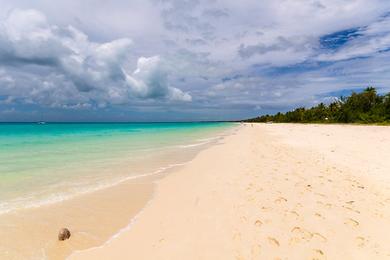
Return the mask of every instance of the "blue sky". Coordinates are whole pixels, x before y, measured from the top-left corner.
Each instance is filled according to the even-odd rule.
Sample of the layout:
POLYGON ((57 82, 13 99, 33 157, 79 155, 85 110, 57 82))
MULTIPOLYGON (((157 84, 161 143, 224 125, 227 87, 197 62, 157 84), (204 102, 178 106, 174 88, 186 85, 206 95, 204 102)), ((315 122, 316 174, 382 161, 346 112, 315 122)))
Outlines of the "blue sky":
POLYGON ((145 0, 119 1, 87 0, 83 1, 63 0, 52 1, 0 0, 0 121, 174 121, 239 119, 291 109, 297 106, 308 106, 331 100, 340 94, 362 89, 367 86, 374 86, 381 92, 390 92, 390 0, 242 0, 145 0))

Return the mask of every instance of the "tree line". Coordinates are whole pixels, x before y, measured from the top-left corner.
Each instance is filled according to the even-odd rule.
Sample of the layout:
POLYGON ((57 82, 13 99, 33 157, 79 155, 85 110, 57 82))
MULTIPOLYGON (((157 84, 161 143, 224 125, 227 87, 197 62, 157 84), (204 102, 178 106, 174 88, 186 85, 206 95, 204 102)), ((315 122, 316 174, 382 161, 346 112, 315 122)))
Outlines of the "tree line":
POLYGON ((343 96, 328 104, 321 103, 316 106, 310 108, 300 107, 285 113, 279 113, 272 115, 265 115, 246 120, 246 122, 277 122, 312 123, 390 123, 390 93, 383 95, 378 94, 375 88, 369 87, 358 93, 354 92, 349 96, 343 97, 343 96))

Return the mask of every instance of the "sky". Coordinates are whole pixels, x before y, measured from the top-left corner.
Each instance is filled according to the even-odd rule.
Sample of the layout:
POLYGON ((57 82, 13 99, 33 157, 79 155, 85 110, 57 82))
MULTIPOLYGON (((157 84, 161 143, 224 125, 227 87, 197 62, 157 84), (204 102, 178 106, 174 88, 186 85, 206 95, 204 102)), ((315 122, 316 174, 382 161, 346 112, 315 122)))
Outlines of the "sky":
POLYGON ((309 107, 321 102, 330 102, 342 94, 373 86, 381 93, 390 92, 390 0, 135 0, 129 1, 77 0, 0 0, 0 121, 170 121, 237 120, 280 111, 285 111, 302 106, 309 107))

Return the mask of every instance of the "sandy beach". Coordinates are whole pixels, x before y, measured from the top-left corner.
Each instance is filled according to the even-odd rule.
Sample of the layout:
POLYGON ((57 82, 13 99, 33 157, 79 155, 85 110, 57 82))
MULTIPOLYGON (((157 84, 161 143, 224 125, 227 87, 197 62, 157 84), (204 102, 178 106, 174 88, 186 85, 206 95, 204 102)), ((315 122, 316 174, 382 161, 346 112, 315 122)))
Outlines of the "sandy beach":
POLYGON ((201 152, 189 163, 162 179, 158 180, 154 198, 137 216, 131 224, 101 246, 73 253, 68 259, 390 259, 390 253, 390 173, 390 131, 388 127, 372 126, 269 124, 247 124, 238 127, 234 133, 224 138, 217 144, 201 152))

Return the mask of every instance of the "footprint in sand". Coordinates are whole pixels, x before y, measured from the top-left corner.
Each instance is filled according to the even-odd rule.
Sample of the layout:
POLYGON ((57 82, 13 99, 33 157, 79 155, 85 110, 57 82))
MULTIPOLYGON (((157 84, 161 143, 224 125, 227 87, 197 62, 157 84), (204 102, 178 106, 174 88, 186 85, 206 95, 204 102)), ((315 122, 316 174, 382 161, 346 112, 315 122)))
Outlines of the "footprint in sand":
POLYGON ((321 201, 317 201, 316 203, 323 206, 328 209, 331 209, 333 205, 330 203, 325 203, 321 201))
POLYGON ((254 224, 256 225, 254 226, 260 227, 264 224, 263 223, 262 221, 258 219, 259 220, 256 220, 254 224))
POLYGON ((332 208, 332 204, 328 203, 327 204, 326 202, 325 207, 328 209, 332 208))
POLYGON ((358 247, 364 247, 366 243, 366 239, 363 237, 359 237, 361 236, 357 237, 356 236, 356 240, 355 238, 358 247))
POLYGON ((351 218, 348 219, 343 223, 349 225, 353 227, 355 227, 359 226, 359 222, 351 218))
POLYGON ((352 207, 346 206, 343 205, 342 207, 353 212, 360 214, 360 211, 358 210, 353 209, 352 207))
POLYGON ((283 197, 280 197, 273 202, 278 203, 287 202, 287 199, 283 197))
POLYGON ((271 245, 278 247, 280 246, 280 244, 278 240, 272 237, 268 237, 268 240, 271 245))
POLYGON ((295 218, 296 219, 297 219, 301 216, 295 211, 287 211, 286 216, 291 216, 295 218))
POLYGON ((347 181, 352 183, 351 186, 354 187, 361 189, 365 189, 365 186, 361 185, 361 183, 356 180, 350 179, 344 179, 347 181))
POLYGON ((309 258, 312 260, 325 260, 326 258, 325 253, 320 249, 314 249, 311 257, 309 258))
POLYGON ((316 239, 322 242, 327 242, 327 238, 319 233, 315 232, 316 233, 312 233, 313 237, 313 239, 316 239))
POLYGON ((297 239, 295 238, 298 238, 303 240, 308 241, 313 237, 313 234, 310 232, 300 227, 296 226, 290 231, 297 237, 293 238, 292 240, 297 241, 297 239))

